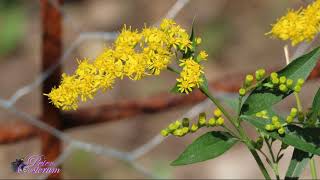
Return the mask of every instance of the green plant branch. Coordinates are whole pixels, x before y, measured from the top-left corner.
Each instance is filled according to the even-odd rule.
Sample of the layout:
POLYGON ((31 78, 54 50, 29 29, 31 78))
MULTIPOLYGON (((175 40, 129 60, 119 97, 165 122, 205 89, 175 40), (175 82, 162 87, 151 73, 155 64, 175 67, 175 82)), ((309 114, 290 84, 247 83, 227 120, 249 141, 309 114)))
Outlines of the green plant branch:
MULTIPOLYGON (((317 179, 317 172, 315 163, 314 156, 309 162, 310 170, 312 177, 312 179, 317 179)), ((301 101, 298 93, 294 92, 296 93, 294 93, 297 105, 298 111, 302 112, 303 110, 301 101)))
MULTIPOLYGON (((238 114, 237 118, 232 117, 224 108, 220 103, 219 100, 212 96, 207 87, 202 86, 198 89, 200 89, 202 93, 206 95, 221 111, 227 119, 228 119, 238 132, 240 136, 240 140, 241 140, 244 142, 256 161, 264 177, 269 180, 271 178, 262 161, 256 150, 253 145, 251 141, 244 131, 244 130, 240 124, 240 114, 238 114)), ((177 70, 169 66, 168 65, 167 69, 177 74, 181 73, 177 70)), ((234 137, 239 137, 237 136, 236 136, 234 137)))
POLYGON ((272 164, 271 166, 274 172, 277 179, 280 179, 279 174, 278 166, 278 162, 276 161, 275 156, 272 149, 272 143, 274 142, 269 143, 268 139, 265 139, 265 141, 267 145, 268 149, 272 159, 272 164))
POLYGON ((226 126, 224 125, 221 126, 233 136, 238 139, 241 140, 241 138, 237 135, 230 129, 226 126))
POLYGON ((301 111, 302 113, 303 110, 300 98, 298 93, 296 92, 294 92, 294 95, 296 100, 298 111, 301 111))
POLYGON ((317 179, 317 174, 315 162, 314 156, 310 161, 310 172, 311 170, 312 179, 317 179))
POLYGON ((216 105, 231 123, 236 129, 239 133, 242 140, 246 145, 256 161, 262 173, 266 179, 271 179, 271 178, 262 161, 256 150, 253 145, 249 138, 245 133, 243 129, 238 120, 239 118, 236 119, 234 118, 228 113, 227 112, 216 98, 211 95, 207 88, 205 88, 201 87, 200 90, 216 105))

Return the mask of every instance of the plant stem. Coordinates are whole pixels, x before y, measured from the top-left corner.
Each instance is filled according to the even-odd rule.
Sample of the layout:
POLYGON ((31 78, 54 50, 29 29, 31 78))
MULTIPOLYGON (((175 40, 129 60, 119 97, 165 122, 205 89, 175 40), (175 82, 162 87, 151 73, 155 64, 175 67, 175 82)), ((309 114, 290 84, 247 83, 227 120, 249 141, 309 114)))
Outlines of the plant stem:
MULTIPOLYGON (((309 161, 309 164, 312 177, 312 179, 317 179, 317 173, 314 157, 309 161)), ((300 98, 298 94, 299 93, 294 93, 296 99, 298 111, 303 111, 303 110, 300 98)))
POLYGON ((169 66, 167 68, 168 70, 173 72, 177 74, 179 74, 181 73, 177 70, 169 66))
POLYGON ((317 179, 317 174, 315 162, 314 156, 310 161, 310 167, 312 178, 313 179, 317 179))
POLYGON ((248 147, 251 153, 255 159, 261 171, 265 178, 266 179, 270 180, 271 178, 268 173, 265 167, 258 154, 256 150, 254 149, 250 149, 252 148, 248 147))
POLYGON ((245 133, 243 129, 240 125, 238 121, 234 118, 227 112, 216 98, 211 95, 207 88, 205 88, 201 87, 200 90, 216 105, 231 123, 236 129, 239 133, 242 140, 246 145, 251 153, 255 159, 261 171, 265 178, 266 179, 271 179, 271 178, 266 169, 262 161, 247 135, 245 133))
POLYGON ((201 92, 202 92, 217 106, 225 116, 229 121, 230 119, 230 121, 234 127, 238 130, 238 126, 235 124, 237 124, 235 119, 227 112, 217 99, 211 95, 211 94, 208 90, 207 88, 200 87, 201 92))
POLYGON ((275 158, 272 148, 272 144, 269 143, 268 140, 265 139, 265 141, 267 145, 268 149, 272 159, 272 165, 271 165, 277 179, 280 179, 279 174, 278 167, 278 163, 275 158))
POLYGON ((299 96, 298 93, 294 92, 294 97, 295 95, 297 105, 298 111, 302 111, 303 110, 302 107, 301 101, 299 96))
MULTIPOLYGON (((271 178, 256 150, 252 144, 252 143, 249 138, 245 133, 239 122, 240 120, 240 114, 238 114, 237 118, 233 118, 224 108, 216 98, 212 96, 208 89, 208 88, 201 86, 203 87, 200 87, 201 92, 205 94, 221 111, 227 119, 228 119, 238 132, 240 136, 240 140, 242 140, 246 145, 249 150, 255 159, 264 177, 269 180, 271 178)), ((179 71, 169 66, 167 68, 168 70, 178 74, 180 73, 179 71)), ((228 130, 231 132, 233 131, 228 130)))

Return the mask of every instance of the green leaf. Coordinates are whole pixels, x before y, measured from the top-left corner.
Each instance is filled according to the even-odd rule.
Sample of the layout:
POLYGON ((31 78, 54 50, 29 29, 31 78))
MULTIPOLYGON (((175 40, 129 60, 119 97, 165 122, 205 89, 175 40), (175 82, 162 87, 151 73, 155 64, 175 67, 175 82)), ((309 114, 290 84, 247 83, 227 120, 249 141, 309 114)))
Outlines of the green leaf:
POLYGON ((192 27, 190 36, 189 40, 191 41, 191 49, 188 48, 188 50, 185 54, 185 52, 182 52, 183 56, 182 54, 183 57, 181 58, 185 59, 190 58, 192 56, 194 56, 194 53, 196 49, 195 35, 194 28, 194 20, 192 23, 192 27))
POLYGON ((285 133, 285 134, 281 136, 275 131, 270 132, 265 130, 265 125, 271 123, 263 118, 259 118, 254 116, 250 116, 242 115, 241 118, 247 121, 254 126, 265 133, 274 138, 278 139, 284 143, 292 146, 300 150, 314 154, 320 155, 320 128, 302 128, 298 126, 293 125, 289 125, 285 127, 286 132, 285 133))
POLYGON ((185 165, 200 162, 215 158, 219 156, 231 148, 238 140, 230 135, 229 133, 225 132, 216 132, 212 131, 204 134, 197 139, 185 149, 185 151, 175 160, 170 164, 174 166, 185 165))
POLYGON ((310 153, 306 152, 296 149, 294 149, 293 154, 291 159, 290 164, 286 173, 286 175, 285 179, 298 179, 303 171, 308 162, 310 161, 313 155, 310 153))
POLYGON ((170 89, 170 92, 173 93, 180 94, 180 91, 177 89, 179 89, 177 85, 179 84, 177 83, 176 83, 173 88, 170 89))
POLYGON ((201 77, 203 81, 201 85, 200 84, 200 88, 207 89, 208 91, 209 88, 208 81, 205 75, 203 74, 202 73, 201 77))
MULTIPOLYGON (((315 96, 314 97, 312 105, 311 114, 311 115, 307 121, 307 122, 313 124, 314 122, 315 124, 317 120, 319 115, 320 115, 320 90, 319 88, 315 96)), ((319 124, 318 125, 319 127, 319 124)))
POLYGON ((223 102, 232 109, 232 110, 237 111, 238 106, 239 102, 239 98, 238 97, 222 96, 221 98, 222 102, 223 102))
MULTIPOLYGON (((254 89, 245 101, 241 109, 241 114, 250 115, 268 108, 277 103, 292 93, 292 91, 287 92, 289 93, 284 94, 274 91, 273 91, 267 87, 263 86, 259 86, 255 89, 254 89)), ((285 76, 295 81, 300 78, 305 79, 307 78, 312 70, 315 66, 319 57, 320 53, 319 47, 306 54, 298 58, 293 61, 283 69, 278 72, 279 76, 285 76)), ((267 77, 262 84, 266 83, 270 77, 267 77)))

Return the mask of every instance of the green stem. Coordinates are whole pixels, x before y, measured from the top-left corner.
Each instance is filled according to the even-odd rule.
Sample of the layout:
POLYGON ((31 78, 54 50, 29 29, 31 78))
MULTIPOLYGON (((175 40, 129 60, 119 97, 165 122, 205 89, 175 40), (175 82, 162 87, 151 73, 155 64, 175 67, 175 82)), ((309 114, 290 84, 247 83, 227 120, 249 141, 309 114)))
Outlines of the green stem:
POLYGON ((212 96, 210 92, 209 92, 207 88, 200 87, 200 90, 215 104, 221 111, 225 116, 238 131, 238 127, 236 121, 224 108, 216 98, 212 96))
POLYGON ((179 74, 181 73, 177 70, 169 66, 167 68, 168 70, 173 72, 177 74, 179 74))
POLYGON ((270 180, 271 178, 266 169, 257 152, 255 149, 250 149, 252 148, 248 147, 251 153, 255 159, 261 171, 265 178, 266 179, 270 180))
POLYGON ((300 98, 299 97, 298 93, 294 92, 294 97, 295 95, 297 105, 298 111, 302 111, 303 110, 300 98))
MULTIPOLYGON (((317 179, 317 172, 315 163, 314 156, 309 162, 310 169, 312 177, 312 179, 317 179)), ((303 110, 300 98, 298 94, 298 93, 295 92, 294 94, 296 99, 298 111, 302 112, 303 110)))
MULTIPOLYGON (((208 89, 204 87, 200 87, 201 92, 205 94, 221 111, 224 115, 231 123, 239 133, 240 135, 240 139, 244 142, 255 159, 261 171, 265 178, 266 179, 271 179, 271 178, 263 163, 254 147, 251 142, 249 138, 245 133, 239 122, 239 118, 233 118, 224 108, 216 98, 212 96, 208 89)), ((168 65, 167 69, 175 73, 179 74, 180 72, 177 70, 169 66, 168 65)))
POLYGON ((314 156, 310 161, 310 167, 312 178, 313 179, 317 179, 317 174, 315 162, 314 156))
POLYGON ((241 138, 248 148, 251 153, 255 159, 261 171, 265 178, 266 179, 271 179, 271 178, 266 169, 262 161, 247 135, 245 133, 243 129, 238 122, 237 119, 235 119, 228 113, 227 112, 216 98, 214 98, 208 90, 209 89, 201 87, 200 90, 216 105, 231 123, 236 129, 239 133, 241 138))
POLYGON ((265 140, 266 143, 270 154, 272 159, 272 168, 275 174, 276 178, 276 179, 280 179, 279 174, 278 167, 278 163, 275 158, 272 148, 272 144, 269 143, 268 140, 265 140))
POLYGON ((236 135, 233 131, 226 126, 224 125, 221 126, 233 136, 238 139, 241 140, 241 138, 236 135))

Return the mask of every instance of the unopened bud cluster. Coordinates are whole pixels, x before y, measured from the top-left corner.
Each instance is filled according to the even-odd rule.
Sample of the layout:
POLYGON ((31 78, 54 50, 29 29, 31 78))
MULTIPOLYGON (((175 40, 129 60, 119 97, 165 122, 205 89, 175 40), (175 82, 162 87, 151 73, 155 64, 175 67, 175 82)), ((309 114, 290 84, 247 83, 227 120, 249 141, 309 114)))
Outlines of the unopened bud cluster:
POLYGON ((278 90, 283 93, 286 93, 291 90, 292 91, 299 93, 301 90, 302 86, 304 83, 304 79, 298 79, 295 83, 292 79, 285 77, 287 76, 279 76, 276 72, 272 72, 270 76, 270 81, 268 85, 270 85, 267 87, 270 87, 272 89, 278 90))
MULTIPOLYGON (((270 77, 267 82, 262 85, 273 90, 278 91, 281 93, 286 93, 290 91, 295 91, 293 92, 299 93, 301 90, 302 86, 304 83, 304 79, 298 79, 295 83, 292 79, 285 77, 287 76, 280 76, 275 72, 270 73, 270 77)), ((255 78, 254 76, 250 74, 246 75, 246 77, 242 87, 239 90, 239 95, 241 96, 245 96, 252 88, 255 80, 257 84, 258 83, 265 78, 267 72, 263 69, 258 69, 255 73, 255 78)))
POLYGON ((180 137, 184 136, 189 133, 193 133, 197 131, 199 129, 203 127, 207 127, 222 126, 224 123, 224 118, 222 117, 222 113, 220 109, 215 109, 213 112, 213 117, 207 119, 206 114, 205 112, 199 114, 198 121, 197 123, 191 125, 190 120, 189 118, 185 118, 181 121, 178 120, 172 123, 166 128, 161 131, 161 135, 165 137, 171 134, 175 136, 180 137))
POLYGON ((264 110, 256 113, 256 117, 265 118, 263 119, 268 119, 269 118, 267 110, 264 110))
POLYGON ((284 124, 281 123, 278 116, 273 116, 271 120, 271 123, 270 124, 266 124, 265 127, 266 130, 269 131, 276 131, 281 135, 283 135, 285 132, 284 124))
POLYGON ((242 88, 239 89, 239 94, 240 96, 244 96, 252 86, 253 85, 255 80, 257 81, 257 82, 262 80, 265 76, 266 72, 264 69, 259 69, 255 72, 255 76, 254 76, 250 74, 246 75, 246 77, 242 88))

